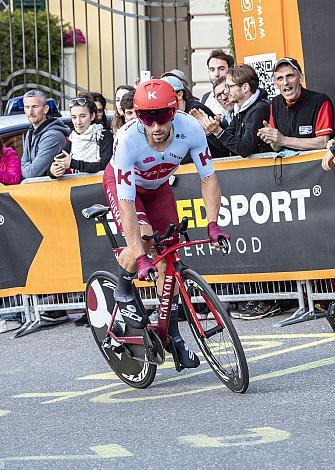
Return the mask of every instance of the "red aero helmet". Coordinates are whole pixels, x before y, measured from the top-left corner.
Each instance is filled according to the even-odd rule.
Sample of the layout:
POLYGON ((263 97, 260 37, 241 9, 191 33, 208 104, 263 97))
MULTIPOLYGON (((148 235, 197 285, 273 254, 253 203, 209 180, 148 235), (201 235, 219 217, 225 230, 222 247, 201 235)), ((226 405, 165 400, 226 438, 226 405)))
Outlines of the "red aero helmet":
POLYGON ((172 86, 164 80, 156 79, 151 79, 151 80, 141 83, 136 89, 133 102, 136 111, 147 110, 156 110, 166 108, 173 110, 173 116, 177 109, 177 96, 172 86))

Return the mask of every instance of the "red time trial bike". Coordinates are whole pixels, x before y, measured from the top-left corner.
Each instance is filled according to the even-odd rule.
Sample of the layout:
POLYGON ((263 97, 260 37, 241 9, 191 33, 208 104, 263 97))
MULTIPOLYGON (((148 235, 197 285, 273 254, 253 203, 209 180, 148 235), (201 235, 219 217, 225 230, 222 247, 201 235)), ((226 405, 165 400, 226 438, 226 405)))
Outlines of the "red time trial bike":
MULTIPOLYGON (((177 352, 168 334, 170 311, 175 285, 178 284, 181 302, 188 323, 203 356, 219 379, 230 389, 235 392, 243 393, 247 390, 249 382, 248 366, 240 340, 232 322, 224 306, 208 283, 194 270, 184 265, 179 256, 179 250, 187 246, 210 243, 210 239, 191 241, 187 232, 187 217, 178 225, 171 224, 166 233, 162 236, 157 232, 150 237, 143 237, 147 240, 152 240, 157 255, 153 262, 155 264, 164 259, 166 264, 166 272, 157 323, 150 323, 142 330, 134 329, 124 323, 113 295, 117 284, 117 277, 112 273, 101 271, 94 272, 88 280, 86 288, 86 309, 91 331, 102 354, 116 375, 127 384, 136 388, 146 388, 154 381, 157 367, 165 361, 165 349, 168 347, 172 354, 176 370, 180 372, 183 368, 179 362, 177 352), (179 233, 185 238, 183 242, 170 246, 161 246, 163 242, 175 232, 179 233)), ((107 219, 108 207, 97 204, 81 211, 87 219, 95 219, 103 224, 114 253, 117 257, 122 249, 118 246, 107 219)), ((139 307, 146 314, 138 289, 133 285, 134 293, 139 307)))

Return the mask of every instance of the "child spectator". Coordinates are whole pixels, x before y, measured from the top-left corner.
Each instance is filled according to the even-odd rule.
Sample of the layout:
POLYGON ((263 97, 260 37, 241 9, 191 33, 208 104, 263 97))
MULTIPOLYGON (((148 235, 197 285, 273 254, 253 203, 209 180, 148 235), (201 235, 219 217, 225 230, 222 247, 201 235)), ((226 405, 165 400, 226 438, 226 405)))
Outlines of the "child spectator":
POLYGON ((69 101, 69 105, 74 129, 70 135, 69 140, 61 154, 56 156, 49 170, 49 177, 54 178, 62 176, 69 168, 78 172, 82 172, 95 173, 104 170, 112 155, 113 139, 110 130, 104 129, 102 124, 97 124, 96 121, 97 110, 94 101, 87 98, 74 98, 69 101))
POLYGON ((12 185, 20 183, 22 179, 20 159, 17 153, 12 148, 8 147, 4 147, 1 138, 0 140, 0 184, 7 185, 12 185))

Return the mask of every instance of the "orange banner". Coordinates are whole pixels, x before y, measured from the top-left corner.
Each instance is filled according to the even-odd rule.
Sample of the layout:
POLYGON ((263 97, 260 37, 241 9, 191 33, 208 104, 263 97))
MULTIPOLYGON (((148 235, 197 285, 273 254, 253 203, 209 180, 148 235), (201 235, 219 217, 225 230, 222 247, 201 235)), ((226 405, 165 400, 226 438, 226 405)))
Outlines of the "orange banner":
POLYGON ((267 89, 270 97, 276 93, 272 85, 265 86, 265 82, 272 83, 272 71, 274 63, 281 57, 288 56, 296 58, 303 68, 303 57, 301 36, 299 14, 297 0, 230 0, 231 17, 237 63, 247 63, 253 66, 260 77, 262 86, 267 89))

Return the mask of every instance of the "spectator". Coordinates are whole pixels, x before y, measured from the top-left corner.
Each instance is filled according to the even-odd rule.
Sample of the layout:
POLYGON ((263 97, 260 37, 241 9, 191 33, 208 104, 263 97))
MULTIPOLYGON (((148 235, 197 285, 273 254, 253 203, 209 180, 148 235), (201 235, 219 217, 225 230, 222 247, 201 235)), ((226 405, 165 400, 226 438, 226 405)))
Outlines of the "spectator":
POLYGON ((19 184, 22 179, 21 170, 20 159, 18 155, 12 148, 8 147, 4 147, 1 138, 0 141, 0 184, 5 185, 12 185, 19 184))
POLYGON ((125 94, 121 99, 120 105, 124 116, 125 122, 125 123, 133 119, 136 119, 137 117, 133 102, 134 97, 135 93, 135 89, 125 94))
POLYGON ((175 76, 169 75, 162 78, 165 81, 171 85, 174 89, 177 95, 178 103, 178 109, 187 113, 188 113, 194 108, 199 109, 203 109, 203 111, 214 118, 215 116, 213 112, 205 105, 198 100, 196 100, 193 96, 189 97, 184 85, 180 79, 175 76))
POLYGON ((335 150, 335 140, 333 139, 332 139, 328 141, 327 146, 327 152, 323 158, 322 163, 322 167, 325 171, 329 171, 333 168, 334 164, 335 150))
POLYGON ((112 121, 111 127, 113 135, 115 135, 118 129, 124 125, 125 121, 122 109, 121 108, 120 103, 122 96, 129 92, 130 91, 134 91, 135 87, 128 85, 121 85, 116 89, 115 96, 115 112, 112 121))
MULTIPOLYGON (((182 81, 175 76, 169 75, 162 78, 165 81, 171 85, 174 89, 177 95, 178 105, 178 109, 187 113, 192 114, 191 111, 195 109, 200 110, 205 114, 215 119, 215 115, 207 106, 192 97, 188 98, 188 94, 182 81)), ((213 145, 208 140, 208 144, 212 158, 216 158, 221 156, 213 145)), ((181 164, 190 163, 193 161, 189 151, 182 161, 181 164)))
POLYGON ((78 97, 81 97, 90 99, 94 101, 96 105, 97 110, 96 123, 101 124, 102 124, 105 129, 110 129, 110 125, 108 122, 107 116, 105 111, 106 107, 106 100, 102 94, 98 92, 82 92, 78 94, 78 97))
POLYGON ((271 145, 274 151, 278 151, 283 148, 298 150, 324 149, 334 129, 334 113, 333 106, 327 95, 319 93, 303 88, 304 75, 297 59, 286 57, 277 61, 274 67, 274 84, 281 94, 273 98, 271 105, 269 122, 265 120, 258 134, 263 141, 271 145))
MULTIPOLYGON (((234 58, 230 55, 226 54, 222 49, 216 49, 212 50, 207 60, 208 73, 210 82, 213 84, 219 78, 227 75, 228 69, 234 65, 234 58)), ((220 103, 216 100, 214 96, 213 91, 209 91, 202 96, 201 101, 203 103, 214 112, 215 115, 225 116, 226 114, 220 103)))
POLYGON ((244 157, 257 153, 268 151, 271 148, 261 140, 257 135, 257 131, 264 120, 268 119, 270 106, 267 100, 267 93, 258 87, 259 83, 258 77, 254 69, 249 65, 245 64, 241 64, 229 69, 226 79, 226 83, 224 89, 228 96, 229 101, 234 104, 234 117, 230 124, 226 129, 222 129, 218 120, 206 115, 200 110, 193 110, 191 114, 198 119, 208 136, 208 141, 212 143, 217 149, 221 151, 222 156, 237 155, 244 157))
POLYGON ((215 98, 221 105, 225 110, 227 114, 220 119, 220 125, 224 130, 228 127, 232 120, 234 116, 234 102, 229 100, 229 96, 225 89, 226 77, 222 76, 215 81, 213 85, 213 93, 215 98))
POLYGON ((49 177, 56 178, 62 176, 69 168, 78 172, 83 172, 94 173, 104 170, 112 155, 113 139, 112 134, 109 129, 104 129, 102 124, 96 124, 96 118, 97 112, 95 102, 87 98, 74 98, 69 101, 69 105, 74 129, 71 134, 68 142, 60 154, 56 156, 49 170, 49 177))
POLYGON ((177 69, 173 69, 173 70, 166 72, 162 74, 161 79, 165 78, 166 77, 175 77, 181 81, 184 87, 185 95, 187 99, 195 99, 199 102, 199 99, 194 97, 189 88, 189 83, 188 79, 183 71, 177 69))
POLYGON ((32 178, 46 175, 55 155, 59 153, 66 144, 66 137, 69 133, 69 129, 59 118, 51 118, 47 119, 47 115, 49 108, 44 93, 36 89, 26 92, 23 99, 24 105, 24 110, 27 118, 32 125, 25 136, 23 155, 21 159, 21 169, 23 178, 32 178))

